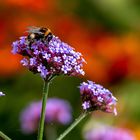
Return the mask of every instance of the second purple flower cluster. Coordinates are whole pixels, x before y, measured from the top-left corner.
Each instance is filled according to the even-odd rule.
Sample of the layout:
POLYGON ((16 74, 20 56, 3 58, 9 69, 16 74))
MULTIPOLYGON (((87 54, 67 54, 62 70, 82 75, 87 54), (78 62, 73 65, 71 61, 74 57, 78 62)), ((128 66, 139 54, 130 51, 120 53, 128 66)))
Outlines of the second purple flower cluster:
POLYGON ((113 112, 116 116, 117 114, 117 112, 115 107, 117 99, 116 99, 108 89, 106 89, 102 86, 91 81, 86 82, 88 83, 85 82, 81 83, 80 88, 79 86, 82 100, 83 104, 82 102, 83 109, 88 111, 101 110, 107 112, 113 112))
MULTIPOLYGON (((49 99, 48 99, 46 107, 45 121, 47 123, 56 123, 60 124, 65 125, 71 122, 72 118, 72 110, 70 104, 66 101, 61 99, 55 98, 51 98, 49 99)), ((37 101, 32 103, 21 112, 21 114, 20 119, 22 132, 28 134, 35 132, 37 130, 39 122, 41 111, 41 105, 42 105, 41 101, 37 101)))

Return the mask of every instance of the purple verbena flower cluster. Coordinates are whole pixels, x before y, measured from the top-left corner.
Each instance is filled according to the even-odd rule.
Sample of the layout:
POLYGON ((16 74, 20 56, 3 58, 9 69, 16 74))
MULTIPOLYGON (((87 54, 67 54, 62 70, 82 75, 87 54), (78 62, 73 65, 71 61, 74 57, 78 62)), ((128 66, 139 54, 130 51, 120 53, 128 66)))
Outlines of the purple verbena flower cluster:
POLYGON ((57 37, 56 38, 53 34, 53 38, 47 43, 46 43, 42 40, 33 40, 35 41, 31 43, 28 39, 27 36, 19 37, 21 38, 17 41, 13 42, 12 46, 13 48, 12 52, 15 54, 22 54, 20 55, 25 56, 21 61, 22 65, 27 67, 28 69, 34 73, 40 73, 40 74, 43 79, 47 79, 55 75, 59 75, 61 74, 73 76, 80 75, 84 75, 83 66, 83 62, 85 62, 85 61, 82 57, 81 53, 75 51, 74 48, 63 42, 57 37))
MULTIPOLYGON (((56 123, 60 124, 65 125, 71 122, 72 118, 71 112, 72 110, 70 104, 66 101, 61 99, 55 98, 51 98, 47 100, 46 111, 45 118, 45 122, 48 123, 56 123)), ((20 118, 21 128, 23 133, 29 134, 35 132, 37 130, 39 122, 41 111, 41 101, 37 101, 39 102, 34 102, 32 103, 21 112, 20 118)))
POLYGON ((6 95, 2 92, 0 92, 0 96, 4 96, 6 95))
POLYGON ((65 125, 70 123, 72 119, 72 109, 69 103, 65 100, 60 99, 56 98, 52 98, 47 100, 46 115, 46 120, 49 124, 49 122, 54 122, 59 123, 65 125))
POLYGON ((80 88, 79 86, 82 100, 82 103, 83 109, 88 111, 101 110, 107 112, 111 112, 109 113, 113 112, 116 116, 117 114, 117 112, 115 107, 117 99, 116 99, 108 89, 106 89, 102 86, 91 81, 86 82, 88 83, 85 82, 81 83, 80 88))
POLYGON ((105 125, 97 125, 95 126, 97 127, 93 128, 85 133, 84 136, 86 140, 135 140, 135 138, 133 134, 129 131, 125 129, 121 128, 114 127, 105 125))

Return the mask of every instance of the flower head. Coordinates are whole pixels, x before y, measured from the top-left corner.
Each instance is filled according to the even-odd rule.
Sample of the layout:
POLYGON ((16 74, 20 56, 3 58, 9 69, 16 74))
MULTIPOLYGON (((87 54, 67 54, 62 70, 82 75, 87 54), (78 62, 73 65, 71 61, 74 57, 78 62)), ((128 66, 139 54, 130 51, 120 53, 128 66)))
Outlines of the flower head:
POLYGON ((0 96, 4 96, 6 95, 2 92, 0 92, 0 96))
POLYGON ((116 109, 115 107, 117 99, 116 99, 108 89, 106 89, 102 86, 91 81, 86 82, 88 83, 85 82, 81 83, 80 88, 79 86, 82 100, 83 104, 82 102, 83 109, 88 111, 101 110, 107 112, 113 112, 116 116, 117 114, 116 109))
MULTIPOLYGON (((52 98, 48 99, 46 107, 45 122, 48 123, 56 123, 65 125, 69 123, 72 119, 71 112, 72 111, 71 108, 70 104, 66 101, 61 99, 55 98, 52 98)), ((21 128, 24 134, 25 133, 32 133, 36 131, 38 127, 39 123, 40 116, 41 112, 41 101, 37 101, 39 102, 34 102, 32 103, 22 111, 20 116, 21 128)))
POLYGON ((52 98, 47 101, 46 116, 46 122, 50 123, 53 122, 59 123, 64 125, 70 123, 72 119, 71 112, 72 110, 70 105, 67 101, 60 99, 56 98, 52 98))
POLYGON ((21 60, 21 63, 22 65, 27 67, 28 69, 34 73, 40 73, 40 74, 43 79, 47 79, 52 76, 55 75, 59 75, 61 74, 73 76, 80 75, 84 75, 84 72, 82 68, 83 66, 83 62, 85 62, 85 61, 82 57, 81 53, 75 51, 74 48, 63 42, 57 37, 56 37, 53 35, 51 40, 50 41, 46 43, 46 40, 38 39, 34 39, 34 41, 30 41, 27 36, 19 37, 21 38, 17 41, 13 42, 12 46, 13 48, 12 52, 15 54, 19 54, 25 57, 21 60))
POLYGON ((90 130, 89 130, 86 132, 85 132, 84 136, 86 140, 135 140, 135 139, 132 133, 131 132, 126 130, 122 128, 119 128, 106 125, 101 124, 97 124, 99 125, 96 125, 96 127, 94 127, 90 130))

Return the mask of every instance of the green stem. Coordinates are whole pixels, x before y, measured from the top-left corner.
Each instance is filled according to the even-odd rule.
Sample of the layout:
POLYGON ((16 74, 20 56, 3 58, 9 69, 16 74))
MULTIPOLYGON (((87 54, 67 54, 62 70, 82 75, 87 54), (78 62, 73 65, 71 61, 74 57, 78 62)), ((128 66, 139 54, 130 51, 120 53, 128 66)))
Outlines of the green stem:
POLYGON ((44 125, 45 117, 46 104, 48 95, 49 85, 51 83, 44 81, 43 93, 42 102, 42 107, 40 121, 38 132, 38 135, 37 140, 42 140, 43 138, 44 125))
POLYGON ((88 115, 88 112, 86 111, 80 115, 70 126, 71 127, 69 127, 55 140, 62 140, 74 127, 82 120, 88 115))
POLYGON ((0 130, 0 137, 4 139, 5 140, 12 140, 2 132, 0 130))

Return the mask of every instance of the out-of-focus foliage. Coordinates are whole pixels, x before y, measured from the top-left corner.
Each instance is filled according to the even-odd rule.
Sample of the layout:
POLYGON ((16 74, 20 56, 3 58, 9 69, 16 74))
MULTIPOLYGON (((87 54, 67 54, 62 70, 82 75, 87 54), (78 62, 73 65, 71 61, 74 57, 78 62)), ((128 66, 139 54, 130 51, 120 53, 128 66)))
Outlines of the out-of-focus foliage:
MULTIPOLYGON (((114 1, 106 0, 72 0, 71 1, 65 0, 41 0, 37 1, 31 0, 5 0, 0 2, 0 62, 0 91, 4 92, 6 96, 0 98, 0 129, 14 139, 27 140, 36 139, 37 134, 29 135, 22 135, 19 123, 19 115, 22 109, 28 104, 34 100, 38 100, 41 99, 42 85, 42 81, 39 75, 34 75, 21 67, 20 62, 21 56, 11 54, 11 43, 16 40, 21 36, 25 34, 28 26, 42 26, 49 27, 55 35, 60 37, 61 40, 68 43, 82 53, 87 62, 85 69, 86 73, 85 78, 101 83, 112 91, 118 99, 118 116, 116 117, 102 113, 96 112, 93 113, 93 119, 98 117, 100 121, 104 121, 117 127, 125 127, 133 132, 138 140, 140 137, 140 126, 139 128, 140 120, 139 102, 140 68, 140 22, 140 4, 139 0, 112 0, 114 1)), ((66 99, 71 103, 74 109, 73 114, 74 118, 78 116, 82 110, 79 91, 77 87, 81 81, 79 78, 62 77, 64 76, 55 79, 51 86, 49 95, 52 97, 57 97, 66 99)), ((66 138, 67 140, 76 139, 82 139, 82 131, 83 125, 88 121, 88 117, 70 133, 66 138)), ((64 130, 68 126, 64 127, 58 126, 57 131, 58 134, 64 130)))

